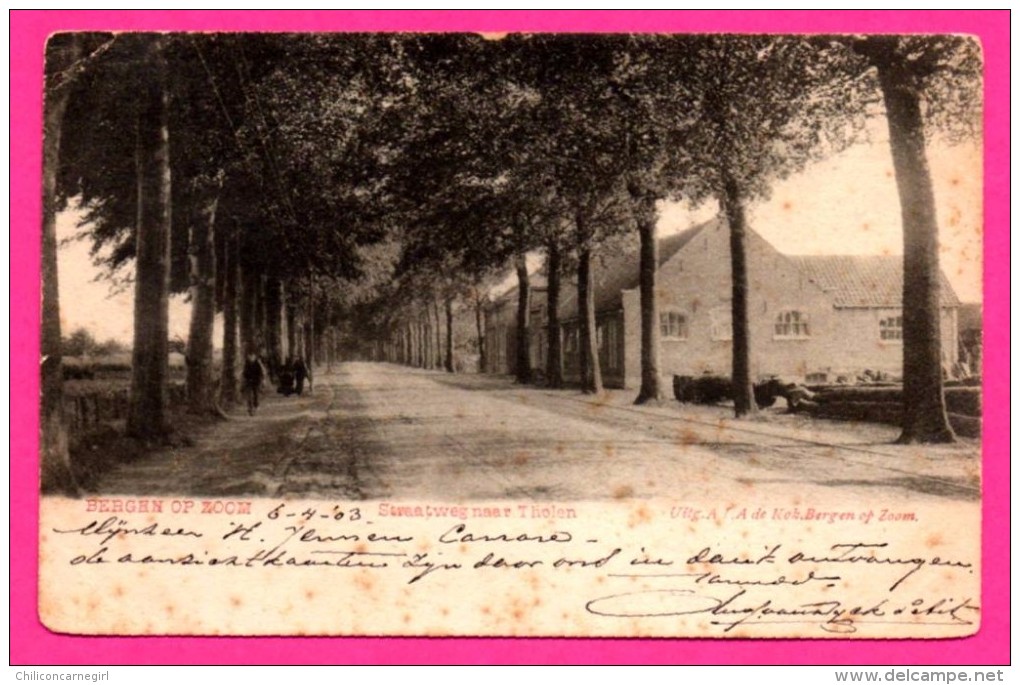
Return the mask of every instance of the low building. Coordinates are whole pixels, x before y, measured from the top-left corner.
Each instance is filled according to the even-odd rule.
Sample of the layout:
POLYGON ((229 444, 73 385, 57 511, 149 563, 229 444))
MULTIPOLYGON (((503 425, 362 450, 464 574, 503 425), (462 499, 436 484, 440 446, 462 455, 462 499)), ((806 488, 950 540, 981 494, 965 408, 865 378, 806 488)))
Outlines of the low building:
MULTIPOLYGON (((493 374, 515 374, 517 345, 516 330, 519 286, 515 286, 495 299, 486 307, 484 315, 485 355, 485 372, 493 374)), ((529 340, 529 356, 531 368, 540 375, 545 369, 547 349, 546 312, 547 282, 543 273, 539 272, 529 276, 529 340)))
POLYGON ((983 324, 982 305, 978 303, 962 303, 958 311, 959 346, 958 359, 964 371, 972 375, 980 376, 982 371, 982 356, 983 324))
MULTIPOLYGON (((788 256, 780 253, 756 233, 748 229, 746 243, 749 286, 749 312, 752 377, 778 376, 821 382, 856 376, 867 370, 898 376, 902 367, 902 258, 897 256, 788 256)), ((732 349, 732 290, 728 224, 716 219, 660 240, 657 291, 660 325, 660 370, 666 380, 673 375, 730 374, 732 349)), ((640 384, 640 311, 638 243, 635 235, 630 242, 595 261, 595 305, 600 364, 605 386, 633 388, 640 384)), ((565 284, 559 310, 563 328, 564 373, 567 380, 578 381, 578 340, 576 284, 565 284)), ((950 365, 958 357, 957 312, 960 302, 943 275, 941 336, 944 355, 950 365)), ((502 310, 501 334, 513 339, 515 305, 502 310)), ((542 308, 544 289, 533 295, 531 306, 542 308)), ((533 345, 545 331, 532 326, 533 345)))

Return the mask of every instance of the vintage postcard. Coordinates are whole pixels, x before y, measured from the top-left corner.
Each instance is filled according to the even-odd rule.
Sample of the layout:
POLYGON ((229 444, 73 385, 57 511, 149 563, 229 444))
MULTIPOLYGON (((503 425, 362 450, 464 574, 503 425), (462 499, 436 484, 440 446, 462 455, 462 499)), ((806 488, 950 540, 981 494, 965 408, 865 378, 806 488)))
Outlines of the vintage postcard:
POLYGON ((807 638, 961 638, 982 627, 983 57, 979 40, 963 35, 132 32, 74 31, 53 34, 45 45, 39 619, 52 632, 72 635, 807 638))

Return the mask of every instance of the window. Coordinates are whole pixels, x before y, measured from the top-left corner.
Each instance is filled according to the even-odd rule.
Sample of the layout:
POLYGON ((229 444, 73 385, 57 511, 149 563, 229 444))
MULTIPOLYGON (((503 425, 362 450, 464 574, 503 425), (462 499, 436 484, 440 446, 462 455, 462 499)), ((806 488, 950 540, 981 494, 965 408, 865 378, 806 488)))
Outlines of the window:
POLYGON ((714 308, 710 311, 711 333, 711 339, 717 341, 728 341, 732 340, 732 310, 730 306, 722 306, 714 308))
POLYGON ((577 329, 571 328, 566 331, 565 342, 565 351, 567 352, 574 353, 578 351, 578 333, 577 329))
POLYGON ((810 337, 808 318, 807 314, 797 310, 784 310, 779 312, 776 319, 774 329, 774 338, 779 339, 801 339, 810 337))
POLYGON ((688 336, 688 330, 686 317, 681 313, 673 311, 660 312, 660 330, 662 339, 685 340, 688 336))
POLYGON ((880 340, 883 342, 902 342, 903 336, 903 329, 902 316, 889 316, 881 319, 879 323, 880 340))

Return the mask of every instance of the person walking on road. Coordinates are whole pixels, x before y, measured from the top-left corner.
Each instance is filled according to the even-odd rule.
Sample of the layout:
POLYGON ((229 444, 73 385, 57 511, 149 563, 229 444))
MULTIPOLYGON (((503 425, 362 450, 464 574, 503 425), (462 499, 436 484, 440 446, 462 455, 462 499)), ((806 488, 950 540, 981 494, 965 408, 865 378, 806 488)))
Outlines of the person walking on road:
POLYGON ((247 356, 243 371, 244 392, 246 397, 248 411, 249 415, 254 415, 259 405, 259 395, 264 376, 264 372, 261 364, 256 355, 252 351, 247 356))
POLYGON ((296 373, 295 365, 289 357, 278 374, 279 378, 278 393, 288 397, 295 392, 294 384, 296 373))
POLYGON ((310 378, 307 368, 302 358, 298 357, 293 363, 292 367, 293 371, 294 379, 296 383, 296 392, 300 397, 303 393, 304 383, 306 378, 310 378))

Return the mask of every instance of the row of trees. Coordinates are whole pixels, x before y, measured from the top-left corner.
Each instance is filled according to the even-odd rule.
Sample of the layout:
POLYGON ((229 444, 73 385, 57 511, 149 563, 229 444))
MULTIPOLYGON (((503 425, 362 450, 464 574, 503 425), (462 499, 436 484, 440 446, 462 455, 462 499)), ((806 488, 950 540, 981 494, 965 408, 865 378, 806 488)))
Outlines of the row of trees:
POLYGON ((905 382, 904 442, 952 439, 942 402, 938 318, 937 228, 924 142, 936 129, 951 136, 974 133, 980 66, 975 44, 960 38, 703 36, 672 39, 644 36, 568 37, 512 36, 495 46, 470 41, 412 62, 424 73, 445 76, 427 92, 429 107, 421 108, 406 172, 421 181, 408 190, 425 212, 416 216, 424 244, 439 254, 437 260, 417 259, 421 269, 438 271, 451 254, 470 271, 512 261, 518 277, 517 372, 519 382, 529 382, 528 276, 523 254, 542 248, 547 254, 549 284, 548 380, 554 387, 563 383, 557 305, 565 254, 574 265, 579 293, 582 390, 596 393, 602 388, 594 332, 593 251, 622 231, 637 231, 641 239, 642 381, 637 403, 660 399, 655 291, 657 205, 662 199, 717 200, 730 225, 733 284, 733 390, 737 416, 755 411, 751 385, 745 253, 746 206, 767 196, 772 182, 863 139, 866 118, 885 113, 903 210, 906 290, 905 382))
POLYGON ((130 351, 128 347, 114 337, 101 342, 86 328, 79 327, 70 334, 62 338, 61 351, 62 356, 83 357, 101 357, 126 353, 130 351))
POLYGON ((746 204, 767 195, 770 183, 858 140, 866 118, 884 102, 904 210, 907 289, 904 325, 907 395, 932 399, 909 404, 904 440, 947 439, 939 373, 936 226, 924 151, 926 125, 960 130, 979 61, 966 39, 744 36, 512 35, 496 42, 469 35, 249 35, 61 34, 47 48, 44 204, 44 480, 53 487, 68 487, 70 472, 59 436, 59 312, 56 291, 55 212, 67 202, 79 202, 96 251, 112 274, 134 262, 135 322, 130 433, 150 440, 167 432, 167 296, 186 289, 193 304, 188 344, 188 401, 195 412, 235 398, 238 349, 259 349, 273 364, 302 346, 311 358, 319 345, 334 350, 341 335, 399 345, 405 358, 452 368, 452 316, 458 302, 474 306, 478 329, 485 285, 506 264, 514 264, 519 286, 519 381, 528 382, 528 252, 545 250, 549 264, 549 383, 562 385, 556 301, 566 269, 575 270, 579 290, 582 386, 587 393, 601 390, 594 324, 594 253, 621 231, 637 231, 641 238, 642 382, 638 403, 660 398, 655 300, 656 207, 662 199, 718 200, 730 223, 733 266, 733 376, 737 415, 752 412, 744 238, 746 204), (213 378, 212 322, 217 310, 224 315, 223 377, 213 378))

